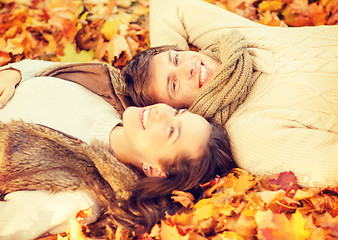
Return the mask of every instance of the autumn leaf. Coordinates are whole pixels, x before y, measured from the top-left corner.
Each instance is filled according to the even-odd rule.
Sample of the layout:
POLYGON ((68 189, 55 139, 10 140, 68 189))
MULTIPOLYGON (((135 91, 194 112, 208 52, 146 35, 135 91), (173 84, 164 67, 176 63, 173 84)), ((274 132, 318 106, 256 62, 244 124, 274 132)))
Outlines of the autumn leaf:
POLYGON ((201 199, 195 206, 195 212, 194 214, 198 220, 199 221, 201 221, 212 217, 214 208, 214 204, 208 199, 201 199))
POLYGON ((278 10, 282 9, 284 3, 281 1, 275 0, 273 1, 262 1, 259 5, 258 10, 259 12, 270 11, 280 11, 278 10))
POLYGON ((272 176, 269 177, 269 183, 276 186, 276 190, 282 189, 287 193, 285 194, 291 193, 289 192, 296 193, 294 192, 300 188, 297 185, 297 179, 294 173, 290 172, 283 172, 279 174, 278 175, 277 179, 272 176))
POLYGON ((73 45, 69 43, 65 48, 64 51, 64 56, 61 56, 60 59, 61 62, 90 62, 94 57, 94 52, 92 51, 87 51, 81 50, 78 54, 76 50, 76 49, 73 45))
POLYGON ((189 208, 193 206, 194 204, 194 197, 191 193, 175 190, 173 192, 173 196, 170 198, 172 198, 174 202, 177 202, 182 203, 180 204, 186 208, 189 208))
MULTIPOLYGON (((239 240, 246 239, 308 239, 313 240, 338 238, 338 186, 331 188, 302 188, 297 185, 297 179, 291 171, 269 176, 258 177, 236 167, 227 176, 219 177, 203 185, 204 197, 194 205, 192 195, 182 192, 174 192, 173 200, 188 208, 173 215, 167 215, 165 219, 154 226, 151 232, 136 236, 121 227, 113 228, 106 226, 106 235, 101 239, 130 239, 147 240, 164 239, 217 240, 234 239, 239 240)), ((138 52, 149 48, 149 28, 148 24, 149 0, 74 0, 23 0, 17 1, 7 0, 0 3, 0 65, 19 61, 26 58, 38 58, 52 61, 73 62, 89 62, 93 61, 106 62, 121 69, 138 52)), ((337 0, 224 0, 204 0, 261 24, 286 27, 338 24, 338 7, 337 0)), ((91 239, 91 232, 81 231, 87 228, 84 222, 87 212, 80 212, 72 222, 67 232, 42 238, 46 240, 64 239, 73 240, 91 239)))
POLYGON ((76 219, 72 219, 74 220, 71 220, 69 227, 66 233, 68 234, 65 236, 58 235, 57 240, 85 240, 87 239, 85 235, 82 232, 82 224, 80 224, 76 219))
POLYGON ((282 240, 283 239, 295 240, 298 238, 297 237, 292 226, 289 221, 284 214, 276 214, 270 211, 271 210, 263 211, 259 210, 256 215, 255 217, 258 227, 258 238, 261 239, 267 239, 265 240, 271 239, 278 240, 278 239, 282 240))
MULTIPOLYGON (((129 237, 129 231, 120 226, 118 226, 115 234, 115 239, 118 240, 127 240, 129 237)), ((110 239, 114 238, 113 237, 112 235, 110 239)))
POLYGON ((279 200, 285 196, 285 191, 281 189, 277 191, 263 191, 259 193, 258 194, 264 203, 268 204, 274 201, 279 200))
POLYGON ((170 225, 164 222, 162 222, 161 225, 160 236, 161 240, 189 240, 190 237, 189 234, 182 236, 178 231, 176 225, 170 225))
POLYGON ((219 234, 213 238, 211 239, 214 240, 244 240, 244 238, 242 236, 235 232, 230 231, 226 231, 221 234, 219 234))
POLYGON ((302 215, 298 209, 293 215, 292 213, 291 222, 292 226, 298 240, 303 240, 308 239, 309 235, 310 237, 310 232, 306 227, 306 220, 302 215))
POLYGON ((108 41, 112 40, 113 36, 116 34, 120 27, 121 23, 121 19, 120 17, 116 17, 111 19, 106 20, 101 29, 101 32, 108 41))

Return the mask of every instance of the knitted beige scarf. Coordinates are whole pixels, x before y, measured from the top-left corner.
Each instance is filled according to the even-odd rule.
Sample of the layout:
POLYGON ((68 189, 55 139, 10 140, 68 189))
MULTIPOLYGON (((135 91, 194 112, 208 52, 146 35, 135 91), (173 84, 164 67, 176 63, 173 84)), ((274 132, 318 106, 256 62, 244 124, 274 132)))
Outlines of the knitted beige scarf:
POLYGON ((211 80, 201 92, 190 107, 189 111, 200 115, 208 120, 219 124, 224 125, 231 115, 245 99, 256 80, 261 73, 253 69, 253 61, 247 49, 248 43, 242 34, 237 31, 233 31, 221 37, 217 42, 206 49, 202 50, 203 53, 219 60, 222 64, 219 71, 213 76, 211 80))

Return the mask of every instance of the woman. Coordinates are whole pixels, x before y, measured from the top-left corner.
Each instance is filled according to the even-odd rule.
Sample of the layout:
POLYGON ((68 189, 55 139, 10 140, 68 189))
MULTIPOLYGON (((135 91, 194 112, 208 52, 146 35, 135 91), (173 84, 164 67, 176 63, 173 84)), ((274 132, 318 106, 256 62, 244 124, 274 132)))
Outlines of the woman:
MULTIPOLYGON (((40 132, 47 131, 47 145, 35 145, 30 149, 41 158, 26 159, 27 150, 23 148, 15 148, 18 144, 7 145, 8 140, 3 140, 3 153, 13 153, 12 157, 3 159, 0 174, 3 178, 1 191, 6 195, 5 202, 1 202, 1 221, 0 234, 2 238, 17 238, 23 236, 30 239, 49 231, 65 231, 65 225, 78 211, 92 207, 95 213, 89 222, 97 220, 102 205, 105 213, 113 220, 118 217, 118 221, 128 227, 142 225, 147 230, 165 216, 165 212, 175 211, 178 206, 171 201, 172 190, 190 191, 194 193, 200 184, 211 179, 216 175, 223 175, 235 166, 231 159, 226 137, 222 129, 208 123, 205 119, 182 109, 174 109, 163 103, 143 108, 131 107, 123 113, 123 124, 117 111, 108 103, 86 89, 74 83, 53 77, 32 77, 48 63, 37 61, 25 61, 5 67, 0 73, 0 82, 7 86, 15 86, 21 81, 12 98, 0 111, 0 121, 10 124, 12 120, 21 120, 41 125, 71 136, 72 141, 90 143, 97 139, 106 144, 118 160, 125 164, 131 165, 144 172, 149 178, 143 177, 134 189, 130 199, 125 194, 108 198, 111 192, 116 195, 116 182, 128 180, 120 192, 125 193, 135 177, 112 176, 113 180, 107 180, 109 173, 102 160, 98 167, 93 151, 85 150, 86 156, 61 152, 54 147, 56 137, 47 130, 37 129, 34 133, 42 142, 40 132), (69 184, 65 187, 56 185, 51 181, 53 174, 48 176, 41 181, 41 174, 57 171, 61 179, 66 179, 69 184), (21 161, 34 169, 36 159, 40 159, 36 173, 29 167, 19 174, 21 161), (53 157, 49 158, 50 151, 56 151, 71 159, 75 156, 73 160, 61 161, 65 158, 53 157), (115 199, 123 199, 122 210, 117 209, 115 199), (16 159, 20 164, 13 170, 10 159, 16 159), (83 162, 83 167, 77 167, 78 158, 83 162), (31 179, 28 185, 26 179, 28 175, 31 179), (11 78, 1 78, 10 74, 11 78), (109 182, 109 186, 104 182, 102 178, 109 182), (23 208, 26 214, 20 213, 23 208), (84 181, 84 186, 78 183, 84 181), (70 197, 74 201, 67 201, 70 197), (97 189, 103 189, 101 193, 97 189), (66 210, 60 212, 60 208, 66 210), (56 205, 46 203, 57 203, 56 205)), ((8 133, 6 136, 14 141, 20 130, 15 134, 8 133)), ((28 138, 26 142, 33 145, 37 142, 28 138)), ((58 140, 61 146, 70 148, 69 143, 65 144, 58 140)), ((6 125, 1 133, 5 134, 6 125)), ((74 149, 75 153, 84 152, 74 149)))
POLYGON ((150 0, 150 41, 153 48, 137 55, 124 69, 126 89, 137 105, 142 106, 157 102, 162 102, 177 107, 185 107, 211 121, 222 124, 227 130, 234 159, 239 166, 257 175, 271 174, 283 171, 293 171, 298 178, 299 184, 306 187, 319 187, 334 186, 338 184, 338 104, 337 100, 338 84, 338 26, 324 26, 293 28, 271 27, 262 25, 243 18, 218 7, 205 2, 192 0, 182 1, 174 0, 167 4, 159 0, 150 0), (201 52, 189 52, 189 43, 199 48, 201 52), (168 44, 176 47, 159 47, 168 44))

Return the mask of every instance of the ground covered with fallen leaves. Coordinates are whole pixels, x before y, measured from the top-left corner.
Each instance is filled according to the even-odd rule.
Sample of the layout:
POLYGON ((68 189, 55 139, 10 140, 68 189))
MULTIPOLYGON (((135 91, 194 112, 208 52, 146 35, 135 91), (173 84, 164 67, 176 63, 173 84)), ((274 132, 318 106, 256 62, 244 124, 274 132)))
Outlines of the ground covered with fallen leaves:
MULTIPOLYGON (((205 185, 205 197, 194 205, 189 195, 181 192, 175 193, 173 200, 180 202, 188 210, 169 217, 154 227, 151 233, 138 236, 133 236, 120 228, 114 230, 107 228, 107 239, 167 239, 188 240, 211 239, 215 240, 232 239, 338 239, 338 188, 312 189, 302 189, 297 185, 295 176, 289 172, 278 175, 259 178, 239 169, 234 169, 232 173, 223 178, 218 178, 205 185)), ((149 0, 0 0, 0 66, 12 62, 16 62, 26 58, 66 62, 106 62, 121 69, 135 53, 149 47, 148 16, 149 0)), ((266 25, 288 27, 338 24, 338 0, 205 0, 247 18, 266 25)), ((67 232, 59 235, 49 236, 43 239, 75 240, 90 239, 82 233, 86 228, 80 222, 82 212, 73 222, 67 232)))

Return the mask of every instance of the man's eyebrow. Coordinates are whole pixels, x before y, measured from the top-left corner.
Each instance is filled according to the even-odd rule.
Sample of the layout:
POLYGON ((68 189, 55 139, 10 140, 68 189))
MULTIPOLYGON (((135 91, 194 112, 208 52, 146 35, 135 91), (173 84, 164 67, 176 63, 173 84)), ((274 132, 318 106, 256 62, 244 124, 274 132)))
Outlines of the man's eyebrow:
MULTIPOLYGON (((167 92, 170 99, 173 99, 172 96, 170 88, 171 78, 171 74, 169 73, 167 77, 167 92)), ((168 58, 169 66, 172 62, 172 58, 170 52, 170 50, 167 51, 168 55, 168 58)))

